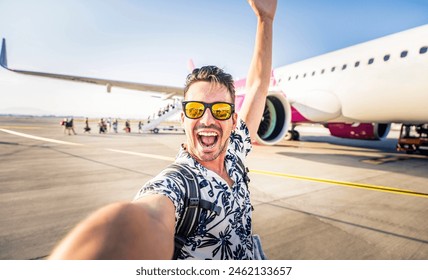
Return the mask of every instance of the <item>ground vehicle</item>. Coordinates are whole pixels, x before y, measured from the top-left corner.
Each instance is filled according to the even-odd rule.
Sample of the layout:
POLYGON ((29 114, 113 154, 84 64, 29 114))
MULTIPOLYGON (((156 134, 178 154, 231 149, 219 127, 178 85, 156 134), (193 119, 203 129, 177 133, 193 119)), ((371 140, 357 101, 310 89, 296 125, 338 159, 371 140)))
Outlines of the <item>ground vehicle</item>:
POLYGON ((421 152, 419 153, 428 155, 428 124, 415 125, 403 124, 400 131, 400 134, 397 145, 397 151, 404 151, 407 153, 421 152))
POLYGON ((184 132, 184 129, 182 127, 171 125, 167 125, 169 126, 158 126, 153 129, 151 129, 152 132, 156 134, 160 132, 159 131, 163 130, 166 131, 180 131, 184 132))

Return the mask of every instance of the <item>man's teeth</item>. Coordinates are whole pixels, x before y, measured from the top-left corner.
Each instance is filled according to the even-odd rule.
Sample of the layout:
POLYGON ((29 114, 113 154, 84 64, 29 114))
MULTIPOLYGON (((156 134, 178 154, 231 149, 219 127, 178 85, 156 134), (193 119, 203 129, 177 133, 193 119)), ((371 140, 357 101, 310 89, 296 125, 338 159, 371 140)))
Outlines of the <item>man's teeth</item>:
POLYGON ((214 132, 199 132, 198 135, 201 136, 217 136, 218 134, 214 132))
POLYGON ((218 138, 218 133, 214 131, 202 131, 197 133, 200 144, 205 147, 209 148, 213 148, 217 142, 218 138))

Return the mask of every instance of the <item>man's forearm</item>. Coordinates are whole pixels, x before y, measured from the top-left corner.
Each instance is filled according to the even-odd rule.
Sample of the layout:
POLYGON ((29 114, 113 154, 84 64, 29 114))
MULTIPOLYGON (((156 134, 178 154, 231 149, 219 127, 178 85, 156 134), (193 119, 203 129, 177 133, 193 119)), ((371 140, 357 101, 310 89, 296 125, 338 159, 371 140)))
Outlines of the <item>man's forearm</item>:
POLYGON ((256 35, 255 42, 255 46, 248 74, 247 81, 247 88, 251 89, 253 87, 260 89, 263 95, 269 87, 272 65, 272 49, 273 19, 266 19, 258 18, 257 30, 256 35))
POLYGON ((263 113, 267 92, 269 88, 272 66, 272 50, 273 18, 262 17, 258 16, 258 21, 255 41, 255 45, 246 83, 246 91, 245 100, 240 113, 242 118, 246 122, 253 140, 255 139, 256 133, 263 113))
POLYGON ((69 233, 67 237, 54 249, 49 259, 84 259, 82 260, 94 259, 171 259, 174 247, 173 232, 165 227, 161 220, 151 216, 149 211, 144 211, 144 206, 132 203, 115 203, 102 208, 83 221, 69 233))

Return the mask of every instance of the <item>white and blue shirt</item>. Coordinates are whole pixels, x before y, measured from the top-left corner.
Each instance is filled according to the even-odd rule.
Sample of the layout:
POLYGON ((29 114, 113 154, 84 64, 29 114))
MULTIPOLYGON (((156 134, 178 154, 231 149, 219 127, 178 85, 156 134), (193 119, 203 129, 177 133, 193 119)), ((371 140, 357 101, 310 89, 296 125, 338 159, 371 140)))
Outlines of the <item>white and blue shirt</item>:
MULTIPOLYGON (((178 154, 175 163, 186 165, 196 174, 200 191, 201 199, 209 201, 223 208, 218 216, 209 210, 201 209, 198 226, 194 235, 189 236, 178 258, 183 259, 216 259, 220 260, 233 259, 254 259, 254 248, 252 236, 252 210, 249 191, 242 175, 239 171, 237 160, 238 156, 244 162, 247 155, 252 149, 248 128, 242 120, 238 119, 238 125, 230 137, 225 160, 225 166, 230 177, 234 182, 233 186, 229 187, 225 180, 217 174, 201 165, 182 148, 178 154)), ((144 185, 134 199, 153 194, 161 194, 167 196, 173 203, 176 210, 175 214, 176 224, 181 217, 184 209, 184 188, 161 173, 144 185)))

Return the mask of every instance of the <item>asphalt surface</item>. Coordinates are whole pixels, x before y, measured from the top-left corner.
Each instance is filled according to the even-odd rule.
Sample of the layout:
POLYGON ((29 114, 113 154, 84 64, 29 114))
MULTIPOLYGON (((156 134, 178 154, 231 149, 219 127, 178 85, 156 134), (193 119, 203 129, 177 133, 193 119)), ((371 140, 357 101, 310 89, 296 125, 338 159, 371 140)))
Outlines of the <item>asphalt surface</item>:
MULTIPOLYGON (((333 259, 338 260, 367 260, 384 259, 389 260, 428 259, 428 156, 402 154, 395 151, 397 131, 391 131, 391 137, 382 142, 349 140, 330 137, 325 129, 317 126, 300 127, 301 141, 283 142, 274 146, 255 146, 248 160, 251 180, 250 189, 255 210, 253 214, 254 232, 260 235, 268 259, 313 260, 333 259)), ((47 256, 58 241, 79 221, 98 208, 112 202, 131 200, 143 184, 173 160, 184 137, 183 133, 163 132, 156 134, 139 134, 135 132, 136 122, 132 134, 126 134, 120 128, 118 133, 98 134, 95 120, 91 120, 92 134, 83 133, 83 120, 76 119, 76 135, 64 134, 58 118, 3 117, 0 121, 0 260, 42 259, 47 256)))

